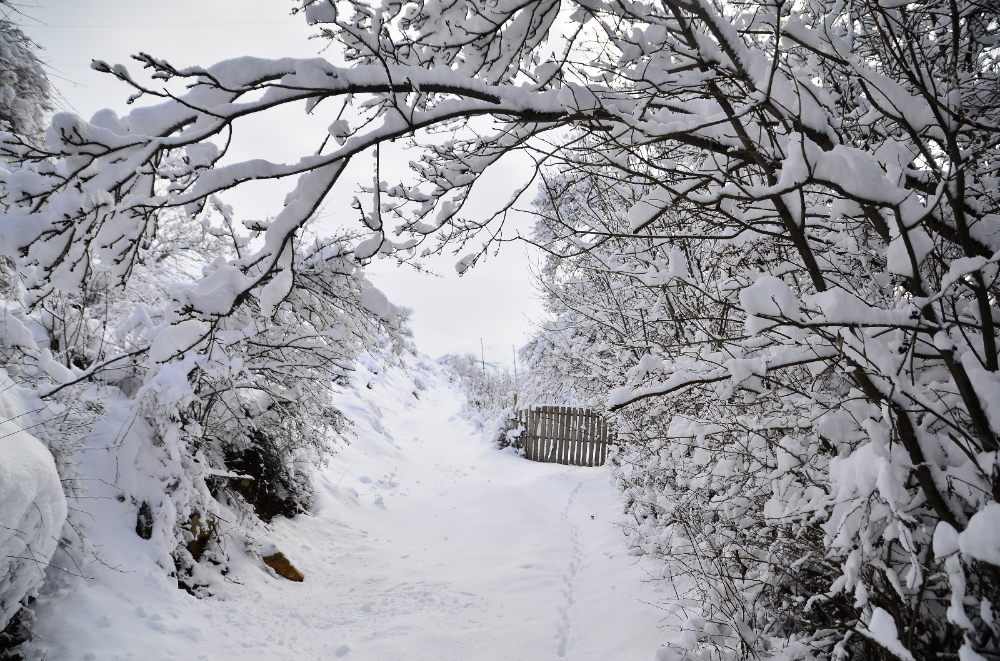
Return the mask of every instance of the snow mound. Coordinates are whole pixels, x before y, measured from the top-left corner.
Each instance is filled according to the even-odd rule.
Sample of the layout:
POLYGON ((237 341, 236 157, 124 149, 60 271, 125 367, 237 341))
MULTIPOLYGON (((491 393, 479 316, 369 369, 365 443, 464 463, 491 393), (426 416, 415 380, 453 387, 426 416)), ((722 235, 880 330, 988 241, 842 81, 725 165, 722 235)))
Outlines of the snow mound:
POLYGON ((67 507, 54 461, 48 449, 37 439, 19 426, 35 410, 41 408, 41 402, 34 408, 29 397, 0 370, 0 501, 3 505, 0 509, 0 628, 4 627, 20 608, 21 600, 38 588, 43 579, 45 570, 57 546, 59 535, 67 514, 67 507))
POLYGON ((975 514, 970 520, 966 529, 959 537, 959 546, 963 554, 984 562, 1000 567, 1000 503, 988 503, 983 510, 975 514))

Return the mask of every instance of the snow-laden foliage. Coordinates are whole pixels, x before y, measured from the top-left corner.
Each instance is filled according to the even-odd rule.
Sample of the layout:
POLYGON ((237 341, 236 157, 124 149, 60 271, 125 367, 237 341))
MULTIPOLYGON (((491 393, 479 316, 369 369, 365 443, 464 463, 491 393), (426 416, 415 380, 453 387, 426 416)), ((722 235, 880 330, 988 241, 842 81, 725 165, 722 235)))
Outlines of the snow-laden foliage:
MULTIPOLYGON (((159 103, 119 117, 102 111, 89 122, 67 113, 54 116, 44 150, 6 136, 2 149, 17 167, 4 174, 6 214, 0 227, 0 246, 25 280, 24 304, 32 309, 57 296, 81 296, 99 268, 111 284, 126 284, 170 208, 198 218, 217 194, 251 179, 298 177, 284 208, 255 243, 219 262, 189 285, 173 287, 147 354, 163 375, 171 364, 209 371, 208 358, 248 305, 268 317, 288 300, 302 264, 294 240, 355 155, 374 151, 377 172, 359 211, 368 236, 351 251, 357 261, 392 252, 405 259, 429 236, 441 239, 431 250, 463 245, 484 229, 495 238, 513 201, 485 220, 462 216, 472 188, 486 169, 516 150, 580 186, 584 202, 608 194, 607 211, 557 218, 543 247, 565 257, 597 252, 618 285, 649 288, 650 307, 615 311, 621 329, 641 327, 623 346, 608 345, 624 371, 606 403, 637 422, 622 428, 633 449, 620 459, 643 529, 685 562, 702 596, 677 649, 693 657, 890 655, 899 658, 998 653, 996 538, 989 533, 1000 495, 997 306, 998 7, 972 0, 763 2, 551 0, 394 3, 306 0, 304 10, 346 61, 243 58, 181 70, 148 54, 136 56, 156 83, 144 83, 121 65, 94 64, 159 103), (316 151, 291 164, 224 160, 229 143, 242 138, 237 119, 294 103, 330 117, 316 151), (411 183, 382 181, 382 144, 401 138, 422 148, 411 183)), ((378 316, 390 310, 384 297, 362 293, 362 305, 378 316)), ((458 261, 462 272, 487 250, 483 245, 458 261)), ((74 378, 88 378, 106 363, 97 363, 74 378)))
MULTIPOLYGON (((49 113, 53 110, 50 85, 42 64, 37 57, 38 46, 25 35, 7 16, 0 16, 0 126, 26 140, 37 140, 45 131, 49 113)), ((0 2, 0 12, 11 12, 9 1, 0 2)))
POLYGON ((482 412, 495 412, 514 407, 518 398, 518 392, 516 376, 510 368, 494 363, 488 363, 471 353, 464 354, 448 354, 440 358, 438 362, 448 367, 461 384, 467 396, 467 408, 482 412))
POLYGON ((437 361, 448 368, 450 378, 458 383, 465 396, 463 414, 481 430, 485 436, 502 448, 517 444, 516 439, 518 435, 515 412, 519 405, 523 408, 525 401, 516 372, 502 365, 485 362, 471 353, 461 354, 446 354, 437 361))
MULTIPOLYGON (((0 36, 0 115, 6 168, 0 171, 3 320, 0 336, 2 365, 21 390, 46 400, 30 418, 32 430, 46 445, 69 497, 85 497, 87 477, 79 478, 80 451, 106 450, 119 458, 114 487, 135 509, 135 534, 157 544, 159 564, 191 592, 208 591, 220 572, 203 566, 227 566, 227 548, 253 547, 256 523, 298 513, 311 505, 311 470, 344 431, 342 414, 330 403, 334 390, 348 385, 353 366, 363 352, 387 360, 406 343, 406 310, 395 307, 366 277, 352 251, 357 235, 303 239, 304 218, 281 241, 271 273, 251 266, 247 274, 232 265, 268 249, 267 221, 235 222, 233 209, 211 194, 200 206, 147 205, 137 214, 115 206, 147 184, 149 193, 168 197, 217 151, 210 143, 151 151, 152 171, 134 159, 122 164, 100 141, 117 134, 113 149, 134 147, 143 141, 95 127, 118 122, 109 111, 97 114, 90 139, 74 127, 79 118, 57 114, 42 139, 49 90, 31 43, 9 23, 1 23, 0 36), (193 297, 212 312, 201 317, 191 314, 193 297), (44 227, 46 217, 59 227, 54 235, 44 227)), ((22 526, 25 543, 42 550, 9 556, 21 560, 4 568, 3 580, 18 589, 4 590, 4 620, 18 609, 18 600, 33 591, 58 538, 61 519, 52 526, 22 526)), ((84 532, 87 524, 71 516, 64 534, 69 556, 95 553, 84 532)), ((164 108, 140 111, 131 127, 148 129, 164 119, 164 108)), ((311 215, 315 202, 296 202, 316 192, 299 188, 287 198, 288 207, 311 215)), ((43 500, 27 498, 33 512, 48 519, 43 500)), ((15 491, 10 492, 11 516, 21 516, 15 491)), ((16 457, 11 454, 9 482, 16 486, 16 457)))
POLYGON ((528 369, 525 387, 530 401, 605 408, 608 390, 623 383, 625 370, 644 356, 670 328, 661 322, 674 316, 649 288, 637 286, 636 276, 648 270, 658 253, 644 254, 620 222, 621 212, 639 199, 630 188, 605 190, 597 196, 570 176, 543 176, 541 194, 535 202, 536 221, 532 241, 548 252, 535 276, 549 319, 540 326, 537 333, 519 352, 528 369), (581 250, 574 233, 566 231, 566 223, 604 224, 611 233, 599 246, 581 250), (614 236, 615 229, 623 236, 614 236))
POLYGON ((576 175, 550 179, 537 208, 536 240, 554 251, 540 277, 555 318, 530 346, 542 346, 546 361, 565 364, 576 388, 611 389, 609 403, 618 413, 624 447, 613 461, 635 523, 628 535, 640 551, 665 558, 665 577, 680 582, 695 577, 692 589, 676 601, 691 618, 676 647, 698 655, 753 649, 795 656, 862 648, 866 640, 903 658, 915 647, 941 648, 966 633, 989 646, 996 579, 983 553, 997 539, 955 530, 987 520, 993 507, 993 454, 977 451, 974 429, 965 417, 965 442, 941 429, 948 408, 928 406, 944 387, 944 372, 930 370, 931 355, 914 356, 907 342, 919 341, 887 325, 893 313, 916 320, 905 285, 867 270, 879 258, 857 259, 857 247, 833 254, 847 263, 841 279, 866 293, 843 302, 854 313, 880 300, 884 313, 849 325, 873 330, 859 334, 869 355, 881 341, 887 345, 866 363, 844 350, 843 319, 832 325, 812 303, 822 296, 803 294, 789 259, 781 264, 785 278, 769 274, 782 242, 763 236, 705 241, 696 215, 666 212, 641 236, 631 235, 627 226, 628 198, 591 177, 576 175), (923 399, 904 407, 932 461, 914 459, 902 435, 907 429, 876 389, 862 390, 855 381, 876 366, 893 368, 878 380, 897 376, 908 361, 934 374, 923 399), (565 229, 568 219, 603 218, 612 238, 581 252, 565 229), (936 488, 928 498, 919 473, 927 469, 936 488), (739 279, 740 265, 752 265, 748 276, 739 279))
MULTIPOLYGON (((213 205, 201 218, 191 219, 177 211, 161 219, 157 238, 142 247, 125 284, 119 286, 102 263, 95 263, 82 292, 55 291, 32 307, 25 307, 26 290, 14 279, 7 294, 5 336, 0 339, 6 370, 21 383, 44 395, 50 404, 73 413, 74 431, 57 425, 65 416, 50 415, 39 421, 41 430, 64 444, 49 443, 66 479, 75 476, 74 453, 82 438, 121 457, 117 487, 135 508, 135 533, 160 547, 160 564, 191 591, 210 587, 218 574, 201 567, 207 563, 226 569, 227 543, 252 547, 254 521, 295 514, 311 506, 311 471, 345 430, 340 412, 331 404, 333 391, 348 385, 353 365, 363 351, 380 354, 404 343, 400 325, 405 315, 372 286, 342 243, 351 237, 297 242, 290 253, 297 275, 282 297, 263 310, 267 293, 246 300, 214 325, 192 320, 175 324, 172 293, 186 289, 201 274, 215 272, 252 240, 254 232, 237 230, 229 207, 213 205)), ((89 552, 87 539, 76 530, 73 553, 89 552)))
MULTIPOLYGON (((59 543, 67 512, 64 490, 72 492, 76 485, 70 459, 73 449, 73 439, 64 433, 65 426, 80 423, 80 416, 58 402, 45 403, 33 392, 14 383, 5 372, 0 372, 0 633, 0 653, 19 640, 22 634, 11 620, 18 616, 23 604, 33 598, 43 581, 46 569, 59 543)), ((0 128, 26 142, 37 141, 44 128, 51 107, 49 83, 36 53, 37 46, 16 27, 6 14, 14 10, 7 1, 1 1, 0 20, 0 128)), ((7 296, 15 289, 13 268, 10 260, 0 259, 0 365, 7 365, 8 352, 22 346, 34 346, 34 336, 40 329, 20 315, 20 307, 7 296)))

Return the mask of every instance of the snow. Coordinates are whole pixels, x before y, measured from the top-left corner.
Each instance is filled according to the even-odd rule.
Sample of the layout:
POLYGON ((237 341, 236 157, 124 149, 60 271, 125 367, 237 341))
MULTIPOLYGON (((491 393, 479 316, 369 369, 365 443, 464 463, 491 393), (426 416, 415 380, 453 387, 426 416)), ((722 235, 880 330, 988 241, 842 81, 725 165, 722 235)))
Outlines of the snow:
POLYGON ((208 329, 208 325, 198 320, 186 320, 176 324, 165 327, 155 336, 149 351, 149 357, 152 362, 164 362, 179 353, 186 351, 205 337, 208 329))
POLYGON ((354 250, 355 258, 360 260, 367 259, 375 255, 383 245, 384 239, 380 232, 372 237, 360 242, 354 250))
MULTIPOLYGON (((355 381, 369 386, 340 394, 335 403, 353 423, 355 435, 316 476, 316 502, 312 512, 256 529, 260 550, 280 550, 306 578, 297 584, 275 576, 252 554, 228 548, 231 569, 213 597, 199 600, 182 591, 157 562, 156 544, 135 535, 135 504, 116 500, 116 451, 85 452, 88 496, 74 503, 96 555, 81 567, 88 580, 53 571, 36 605, 35 640, 27 646, 28 659, 123 659, 144 657, 198 659, 385 659, 653 659, 665 641, 676 635, 661 627, 665 612, 657 607, 657 587, 649 579, 654 566, 629 554, 621 533, 619 495, 606 470, 536 463, 497 449, 458 414, 463 400, 430 365, 414 378, 399 369, 371 370, 358 365, 355 381)), ((91 447, 108 447, 109 438, 94 438, 91 447)))
POLYGON ((293 252, 291 246, 286 246, 279 259, 280 270, 262 290, 259 299, 261 314, 264 318, 272 317, 276 308, 288 295, 291 291, 294 283, 294 279, 292 271, 292 264, 293 252))
POLYGON ((0 321, 0 342, 12 346, 19 346, 29 350, 37 350, 32 332, 19 317, 23 317, 23 312, 8 302, 4 302, 2 306, 3 317, 0 321))
POLYGON ((38 364, 39 368, 43 370, 54 380, 58 383, 67 383, 71 381, 75 378, 74 372, 54 359, 50 349, 43 349, 40 353, 38 364))
POLYGON ((753 285, 739 292, 740 301, 747 315, 746 324, 747 330, 750 335, 754 335, 770 325, 770 322, 761 319, 758 315, 796 320, 800 320, 799 302, 787 284, 779 278, 768 275, 760 277, 753 285))
POLYGON ((16 614, 24 597, 32 594, 42 582, 44 569, 54 554, 67 512, 67 506, 53 457, 41 442, 22 428, 37 410, 43 407, 41 401, 13 383, 4 371, 0 369, 0 504, 0 587, 0 630, 16 614))
MULTIPOLYGON (((901 234, 892 239, 887 251, 887 268, 889 272, 910 277, 914 276, 909 253, 901 234)), ((934 248, 933 240, 921 228, 907 232, 913 250, 915 259, 918 266, 934 248)))
POLYGON ((960 549, 959 538, 959 533, 948 523, 943 521, 938 523, 935 529, 933 539, 933 550, 935 557, 940 558, 950 555, 956 552, 960 549))
POLYGON ((990 563, 996 566, 1000 566, 1000 503, 990 502, 970 519, 966 528, 959 536, 959 547, 963 554, 984 562, 990 563))
POLYGON ((628 218, 630 230, 635 231, 647 225, 658 217, 673 200, 673 196, 667 191, 657 188, 652 191, 630 208, 628 212, 628 218))
POLYGON ((900 642, 896 625, 890 614, 883 609, 876 607, 873 612, 867 629, 861 628, 861 633, 874 641, 903 661, 914 661, 914 657, 900 642))
POLYGON ((304 4, 306 13, 306 20, 310 25, 320 23, 330 23, 336 20, 337 13, 335 5, 328 0, 305 0, 304 4))
MULTIPOLYGON (((147 377, 133 417, 119 425, 134 455, 103 430, 84 460, 92 495, 78 503, 90 585, 51 571, 34 649, 54 659, 81 652, 106 659, 152 647, 177 656, 359 657, 648 656, 658 643, 635 568, 621 561, 611 508, 616 499, 602 472, 529 465, 478 440, 465 422, 446 419, 455 399, 440 387, 420 395, 403 376, 358 369, 366 388, 341 399, 360 436, 322 471, 313 515, 249 531, 226 520, 203 479, 219 456, 200 449, 191 365, 175 359, 211 334, 220 341, 202 354, 206 377, 266 392, 252 380, 279 372, 273 399, 299 397, 300 354, 340 367, 341 353, 310 354, 318 344, 353 336, 354 298, 343 321, 316 329, 316 343, 272 360, 263 337, 283 329, 241 320, 256 295, 264 317, 279 325, 311 304, 295 285, 292 246, 353 157, 389 140, 414 141, 416 178, 391 187, 377 158, 365 236, 352 253, 359 261, 435 242, 425 253, 459 249, 481 232, 499 243, 510 238, 467 218, 472 184, 509 154, 552 131, 554 168, 604 192, 572 204, 535 244, 575 257, 541 273, 555 315, 545 332, 566 326, 572 333, 537 353, 561 391, 595 396, 614 385, 608 404, 644 403, 621 412, 621 485, 628 490, 636 550, 669 561, 731 544, 740 579, 722 549, 714 561, 686 567, 709 599, 680 632, 679 648, 727 658, 720 622, 739 633, 746 654, 762 655, 784 645, 826 645, 783 594, 785 559, 827 553, 801 598, 821 599, 828 582, 867 615, 860 632, 902 659, 937 649, 952 655, 962 629, 997 652, 989 616, 971 623, 964 600, 983 591, 974 560, 1000 561, 1000 509, 982 504, 998 456, 969 450, 1000 429, 1000 391, 988 322, 996 297, 975 292, 981 279, 995 289, 998 258, 966 239, 961 217, 988 247, 997 243, 996 145, 977 136, 997 120, 974 76, 955 82, 942 64, 915 78, 853 39, 854 25, 870 36, 872 24, 841 2, 819 13, 766 11, 733 21, 740 9, 700 0, 672 19, 641 3, 586 3, 573 15, 608 19, 607 45, 580 65, 600 30, 569 39, 557 64, 548 37, 560 5, 543 1, 535 12, 505 0, 468 17, 467 3, 387 4, 341 28, 350 49, 373 50, 344 68, 328 61, 244 57, 179 73, 146 59, 155 79, 186 93, 157 106, 141 105, 124 117, 56 115, 49 133, 53 158, 1 173, 10 207, 0 230, 0 248, 14 259, 29 305, 54 291, 80 295, 93 272, 126 281, 143 242, 164 221, 155 208, 201 208, 217 194, 256 179, 299 178, 260 242, 234 236, 237 255, 193 285, 172 288, 175 302, 133 335, 153 345, 127 371, 147 377), (321 99, 367 97, 332 125, 319 150, 287 163, 264 160, 254 146, 242 161, 215 166, 222 140, 237 139, 232 123, 303 101, 308 114, 321 99), (195 507, 224 533, 227 575, 210 584, 215 598, 196 603, 174 588, 168 544, 195 507), (943 575, 926 552, 930 519, 942 504, 956 513, 977 512, 964 532, 939 526, 933 543, 947 570, 943 575), (283 584, 257 561, 265 550, 286 553, 309 577, 301 587, 283 584), (937 620, 949 589, 948 627, 903 637, 894 622, 937 620), (139 502, 158 511, 158 527, 147 544, 132 534, 139 502), (676 537, 655 505, 699 525, 676 537), (660 423, 701 429, 691 437, 657 438, 660 423), (487 115, 496 121, 492 135, 457 120, 487 115), (903 612, 871 609, 894 600, 877 569, 900 596, 903 612), (244 368, 245 346, 263 347, 256 371, 244 368), (676 403, 707 420, 669 421, 676 403), (772 521, 779 544, 749 536, 772 521), (141 463, 143 485, 115 492, 141 463), (559 137, 568 120, 582 130, 583 141, 559 137), (381 214, 403 221, 389 241, 381 214), (140 443, 133 436, 141 425, 160 426, 140 443), (702 92, 714 80, 730 103, 702 92), (984 146, 953 154, 955 140, 984 146), (808 46, 811 55, 783 42, 786 35, 808 46), (606 581, 630 585, 625 600, 606 581), (429 137, 454 125, 452 141, 429 137), (543 63, 526 86, 528 62, 543 63), (187 162, 165 165, 186 146, 187 162), (718 502, 719 521, 701 525, 718 502), (814 423, 835 435, 815 439, 814 423)), ((71 347, 39 350, 17 320, 2 335, 26 350, 33 373, 61 384, 83 379, 68 366, 71 347)), ((949 61, 947 31, 924 14, 912 31, 949 61)), ((395 309, 374 287, 360 294, 360 307, 394 324, 395 309)), ((332 0, 302 0, 309 24, 337 19, 332 0)), ((969 53, 995 55, 973 29, 968 34, 969 53)), ((490 250, 489 242, 455 266, 461 274, 490 250)), ((95 61, 94 68, 128 79, 127 69, 95 61)))
POLYGON ((384 320, 390 317, 391 305, 388 299, 383 292, 373 286, 369 286, 361 292, 360 302, 363 307, 384 320))

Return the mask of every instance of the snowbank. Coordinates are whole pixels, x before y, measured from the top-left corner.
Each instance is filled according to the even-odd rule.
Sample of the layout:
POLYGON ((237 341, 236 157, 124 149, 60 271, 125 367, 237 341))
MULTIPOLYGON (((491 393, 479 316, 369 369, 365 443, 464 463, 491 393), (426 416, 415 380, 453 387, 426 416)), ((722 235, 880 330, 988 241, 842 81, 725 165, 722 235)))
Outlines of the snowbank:
POLYGON ((38 588, 43 579, 45 570, 57 546, 59 535, 67 513, 67 507, 52 455, 42 443, 21 428, 32 413, 43 408, 42 402, 14 384, 4 371, 0 370, 0 622, 1 629, 19 609, 21 600, 38 588))

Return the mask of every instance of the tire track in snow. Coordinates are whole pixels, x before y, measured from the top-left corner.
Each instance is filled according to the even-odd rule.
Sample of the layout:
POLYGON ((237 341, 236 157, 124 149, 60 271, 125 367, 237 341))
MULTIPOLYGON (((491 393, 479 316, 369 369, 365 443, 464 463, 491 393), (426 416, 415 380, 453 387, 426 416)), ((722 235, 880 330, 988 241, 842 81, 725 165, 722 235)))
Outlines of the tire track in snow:
POLYGON ((564 575, 564 584, 563 593, 566 599, 565 605, 560 609, 561 616, 559 626, 557 653, 558 657, 564 657, 567 651, 568 641, 571 625, 570 612, 575 600, 575 589, 576 577, 582 558, 582 554, 580 546, 580 532, 578 526, 571 520, 571 513, 578 494, 584 484, 582 480, 573 490, 561 515, 561 519, 570 529, 570 539, 572 547, 572 557, 567 571, 564 575))

